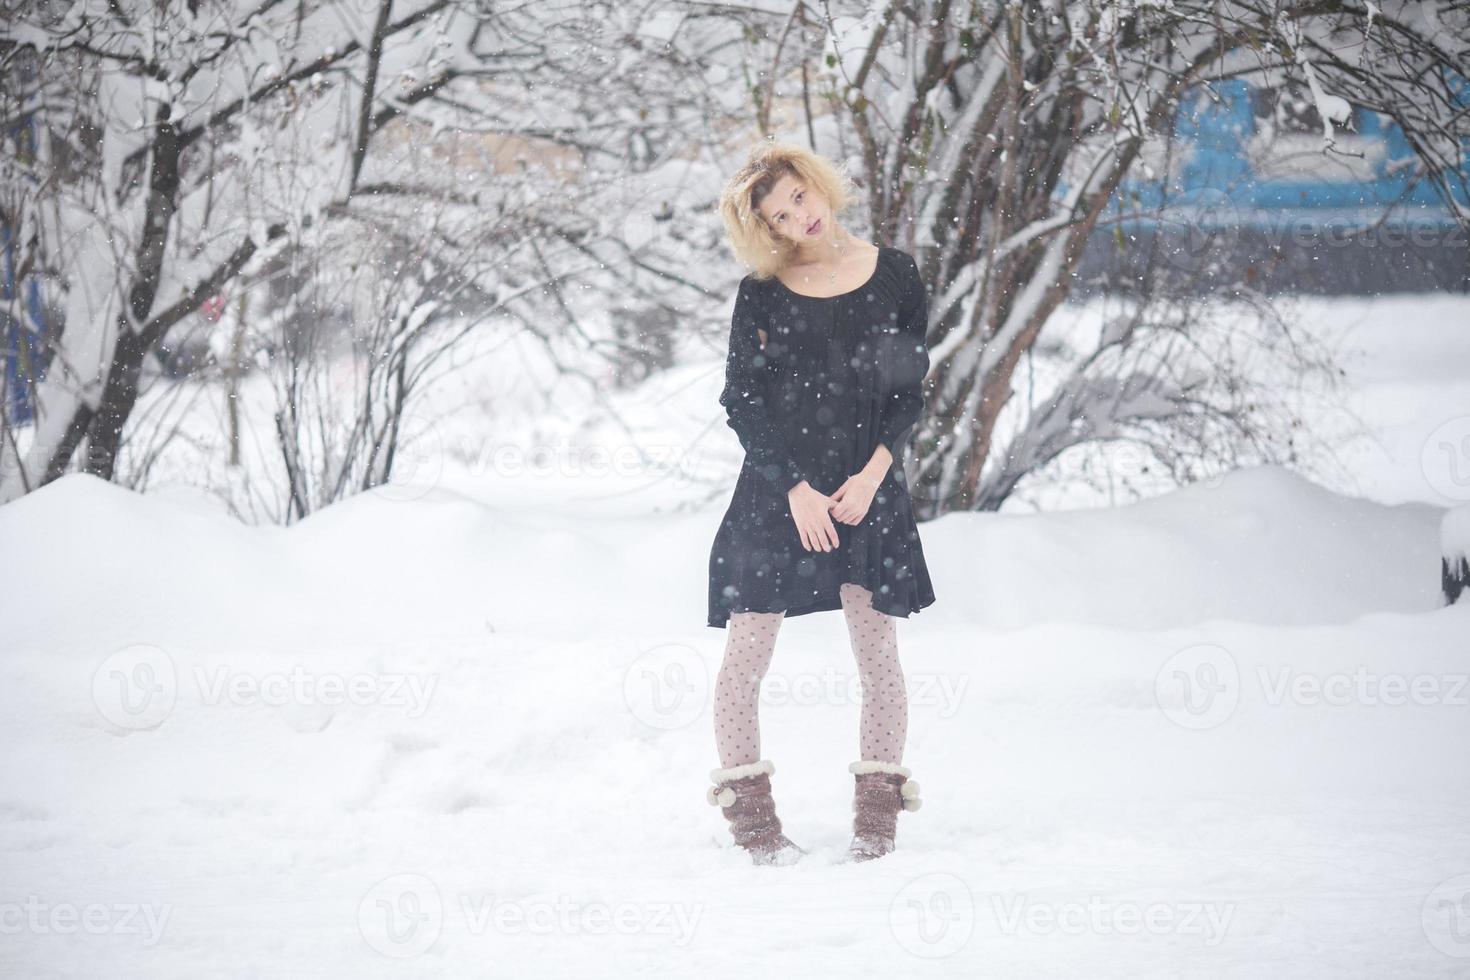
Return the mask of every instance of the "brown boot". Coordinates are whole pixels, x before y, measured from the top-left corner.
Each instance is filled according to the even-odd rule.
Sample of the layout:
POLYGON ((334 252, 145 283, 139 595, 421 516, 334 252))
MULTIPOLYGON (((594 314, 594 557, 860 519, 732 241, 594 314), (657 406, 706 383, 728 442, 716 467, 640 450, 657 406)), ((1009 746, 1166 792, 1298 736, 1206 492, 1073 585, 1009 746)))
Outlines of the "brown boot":
POLYGON ((736 844, 748 851, 755 865, 790 865, 807 853, 783 834, 781 823, 775 812, 770 781, 775 766, 769 759, 724 769, 713 769, 710 774, 713 785, 707 789, 707 801, 720 807, 729 821, 736 844))
POLYGON ((848 858, 854 861, 865 861, 885 855, 895 849, 896 821, 899 809, 914 811, 921 807, 918 782, 908 778, 911 771, 901 765, 875 760, 861 760, 850 764, 849 771, 855 774, 854 821, 854 836, 848 850, 848 858))

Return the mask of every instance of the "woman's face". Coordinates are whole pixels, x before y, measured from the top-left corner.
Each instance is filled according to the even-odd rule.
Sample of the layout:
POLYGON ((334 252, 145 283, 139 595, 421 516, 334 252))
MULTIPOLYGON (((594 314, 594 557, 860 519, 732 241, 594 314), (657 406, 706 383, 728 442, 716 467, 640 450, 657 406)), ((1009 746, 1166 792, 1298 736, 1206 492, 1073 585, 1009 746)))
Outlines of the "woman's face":
POLYGON ((833 232, 829 202, 816 190, 794 175, 788 174, 782 177, 765 197, 757 209, 778 236, 789 240, 800 248, 821 241, 823 235, 833 232))

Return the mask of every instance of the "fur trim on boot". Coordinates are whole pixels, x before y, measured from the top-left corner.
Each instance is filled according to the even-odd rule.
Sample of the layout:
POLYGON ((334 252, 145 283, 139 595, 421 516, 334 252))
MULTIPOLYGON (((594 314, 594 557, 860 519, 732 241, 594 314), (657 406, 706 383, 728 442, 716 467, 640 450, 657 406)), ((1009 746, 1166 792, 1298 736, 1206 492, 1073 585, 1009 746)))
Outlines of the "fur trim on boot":
POLYGON ((710 770, 712 785, 708 788, 706 798, 710 804, 720 806, 729 823, 736 844, 748 851, 755 865, 786 865, 794 863, 807 853, 783 834, 781 823, 775 812, 770 781, 775 766, 769 759, 724 769, 710 770))

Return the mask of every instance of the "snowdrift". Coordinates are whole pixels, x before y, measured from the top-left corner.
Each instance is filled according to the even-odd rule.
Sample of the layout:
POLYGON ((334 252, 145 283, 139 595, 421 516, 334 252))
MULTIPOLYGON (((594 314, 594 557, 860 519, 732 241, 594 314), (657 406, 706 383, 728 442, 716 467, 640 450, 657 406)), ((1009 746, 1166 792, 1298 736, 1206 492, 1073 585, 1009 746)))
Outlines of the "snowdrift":
POLYGON ((786 831, 812 854, 793 869, 753 869, 703 795, 715 760, 709 698, 726 634, 703 625, 704 562, 719 507, 686 517, 609 517, 524 488, 515 506, 434 488, 411 500, 365 493, 287 529, 241 526, 192 498, 141 496, 85 476, 70 476, 0 510, 5 629, 0 641, 0 911, 14 928, 0 945, 0 973, 29 976, 504 975, 912 975, 930 969, 965 975, 1453 975, 1469 952, 1455 916, 1470 891, 1469 604, 1439 605, 1439 508, 1416 504, 1387 507, 1335 495, 1280 469, 1262 468, 1123 508, 1029 516, 953 515, 922 527, 941 601, 899 626, 911 707, 905 761, 925 788, 924 810, 900 815, 899 850, 878 863, 846 866, 859 693, 840 615, 787 623, 761 699, 763 742, 786 831))

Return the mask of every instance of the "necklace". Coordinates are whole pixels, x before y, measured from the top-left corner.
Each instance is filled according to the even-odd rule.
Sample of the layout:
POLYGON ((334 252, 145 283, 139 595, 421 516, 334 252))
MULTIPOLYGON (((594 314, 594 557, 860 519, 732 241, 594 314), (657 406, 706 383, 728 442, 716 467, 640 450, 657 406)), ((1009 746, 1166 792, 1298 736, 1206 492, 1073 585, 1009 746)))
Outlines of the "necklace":
MULTIPOLYGON (((850 245, 854 240, 853 236, 849 233, 842 245, 837 247, 838 258, 836 265, 826 274, 830 285, 835 285, 837 269, 845 258, 850 245)), ((804 274, 803 283, 810 283, 812 277, 808 274, 804 274)))

